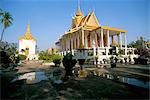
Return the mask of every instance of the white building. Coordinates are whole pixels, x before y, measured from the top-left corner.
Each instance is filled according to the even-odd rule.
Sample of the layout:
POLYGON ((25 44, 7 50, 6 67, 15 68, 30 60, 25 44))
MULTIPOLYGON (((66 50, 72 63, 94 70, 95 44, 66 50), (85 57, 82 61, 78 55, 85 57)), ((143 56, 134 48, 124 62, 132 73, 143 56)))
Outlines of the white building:
POLYGON ((36 39, 31 35, 30 30, 30 25, 28 24, 26 33, 25 34, 25 35, 19 38, 19 54, 26 55, 27 56, 27 60, 37 60, 38 58, 36 54, 36 39))

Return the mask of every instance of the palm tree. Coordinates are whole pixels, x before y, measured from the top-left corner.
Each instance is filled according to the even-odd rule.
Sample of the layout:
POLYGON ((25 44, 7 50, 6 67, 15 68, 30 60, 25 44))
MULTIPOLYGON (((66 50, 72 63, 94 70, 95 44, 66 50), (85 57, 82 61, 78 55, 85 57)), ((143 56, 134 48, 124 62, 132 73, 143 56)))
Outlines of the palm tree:
POLYGON ((1 8, 0 11, 0 18, 3 14, 3 12, 1 8))
POLYGON ((1 42, 3 37, 4 31, 4 30, 12 24, 13 19, 10 14, 11 13, 7 12, 2 13, 2 11, 0 11, 1 21, 2 25, 3 23, 3 28, 0 41, 1 42))

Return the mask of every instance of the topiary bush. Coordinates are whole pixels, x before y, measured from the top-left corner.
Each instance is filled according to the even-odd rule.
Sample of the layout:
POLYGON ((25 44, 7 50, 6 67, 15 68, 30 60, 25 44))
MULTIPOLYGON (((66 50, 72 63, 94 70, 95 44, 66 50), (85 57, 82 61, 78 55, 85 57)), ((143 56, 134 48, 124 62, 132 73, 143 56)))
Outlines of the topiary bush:
POLYGON ((72 76, 73 75, 72 70, 72 69, 75 65, 77 62, 74 58, 73 60, 73 55, 71 53, 67 53, 65 57, 64 55, 63 62, 62 60, 63 65, 65 68, 66 74, 65 75, 65 79, 68 79, 68 76, 72 76))

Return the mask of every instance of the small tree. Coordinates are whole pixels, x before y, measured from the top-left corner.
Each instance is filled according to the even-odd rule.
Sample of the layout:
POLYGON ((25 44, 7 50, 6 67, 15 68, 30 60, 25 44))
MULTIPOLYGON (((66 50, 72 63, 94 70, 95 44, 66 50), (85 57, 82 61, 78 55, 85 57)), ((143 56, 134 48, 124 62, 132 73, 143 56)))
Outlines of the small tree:
POLYGON ((11 63, 18 63, 19 61, 18 56, 16 56, 17 51, 16 48, 17 48, 15 43, 1 42, 0 43, 0 64, 3 65, 1 66, 6 68, 9 67, 10 62, 11 63))
POLYGON ((74 58, 73 60, 73 55, 71 53, 67 53, 66 57, 65 55, 62 62, 64 67, 65 67, 66 75, 65 73, 65 78, 69 79, 68 78, 68 76, 72 76, 73 74, 72 73, 72 69, 75 65, 77 62, 74 58))
POLYGON ((53 62, 57 68, 58 65, 59 67, 62 59, 62 56, 58 55, 59 54, 54 54, 52 58, 53 60, 53 62))

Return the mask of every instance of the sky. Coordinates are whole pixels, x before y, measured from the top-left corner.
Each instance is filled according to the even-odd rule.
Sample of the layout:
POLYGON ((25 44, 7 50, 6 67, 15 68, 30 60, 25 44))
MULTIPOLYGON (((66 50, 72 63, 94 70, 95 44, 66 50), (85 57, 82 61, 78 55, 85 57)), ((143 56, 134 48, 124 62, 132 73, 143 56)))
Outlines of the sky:
MULTIPOLYGON (((57 42, 61 35, 63 35, 65 31, 68 31, 71 25, 73 15, 77 12, 78 0, 0 0, 0 8, 1 10, 10 12, 14 20, 12 25, 6 29, 3 40, 5 41, 18 43, 18 38, 24 35, 26 31, 27 25, 29 23, 30 23, 30 27, 31 33, 37 40, 37 47, 41 50, 45 50, 50 47, 55 47, 55 42, 57 42)), ((127 34, 127 43, 131 43, 129 42, 134 41, 140 36, 144 36, 145 39, 149 39, 150 41, 150 0, 80 0, 81 11, 86 15, 90 12, 94 11, 97 18, 100 24, 100 25, 105 26, 113 27, 123 29, 128 31, 127 34)), ((2 31, 2 25, 0 25, 0 34, 2 31)))

